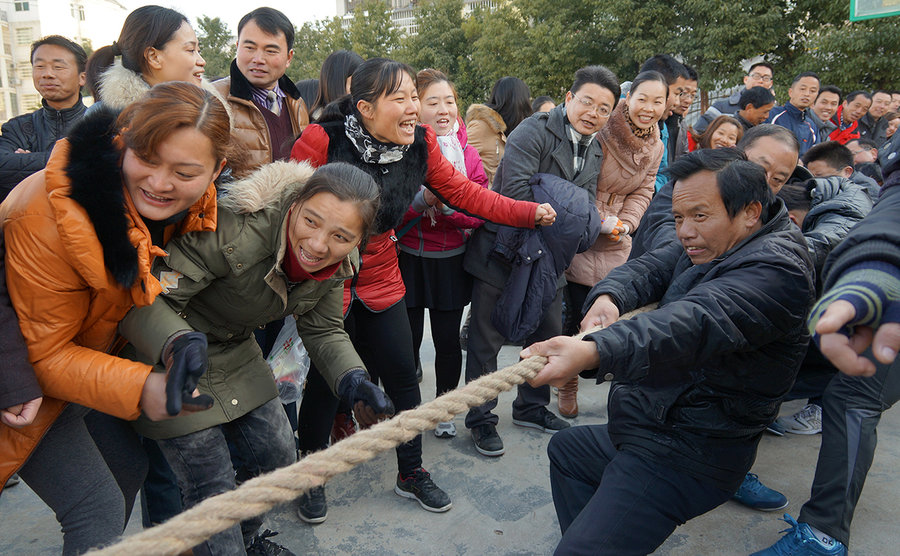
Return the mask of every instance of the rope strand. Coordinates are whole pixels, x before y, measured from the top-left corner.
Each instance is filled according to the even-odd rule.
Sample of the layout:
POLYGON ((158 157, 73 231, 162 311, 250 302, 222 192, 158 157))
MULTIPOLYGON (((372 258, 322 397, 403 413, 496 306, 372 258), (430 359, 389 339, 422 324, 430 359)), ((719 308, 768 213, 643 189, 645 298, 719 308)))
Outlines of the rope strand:
MULTIPOLYGON (((114 545, 89 552, 90 556, 177 555, 204 541, 213 535, 245 520, 263 514, 275 506, 292 501, 312 488, 324 484, 330 479, 399 445, 469 409, 495 398, 501 393, 536 376, 548 361, 544 356, 534 356, 487 375, 411 410, 404 411, 392 418, 360 431, 324 450, 311 454, 291 465, 247 481, 238 488, 207 499, 166 522, 124 539, 114 545)), ((654 309, 656 304, 646 306, 621 316, 620 320, 654 309)), ((576 335, 580 338, 600 328, 576 335)))

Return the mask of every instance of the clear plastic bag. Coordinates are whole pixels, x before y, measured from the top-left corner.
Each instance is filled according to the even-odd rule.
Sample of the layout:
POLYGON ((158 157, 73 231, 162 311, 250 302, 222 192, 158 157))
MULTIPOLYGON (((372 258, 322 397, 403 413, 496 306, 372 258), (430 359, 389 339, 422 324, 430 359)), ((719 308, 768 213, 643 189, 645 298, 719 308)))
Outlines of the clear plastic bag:
POLYGON ((297 330, 296 318, 292 315, 288 315, 285 319, 272 350, 267 358, 267 362, 272 370, 278 388, 280 401, 285 404, 301 401, 310 363, 310 359, 297 330))

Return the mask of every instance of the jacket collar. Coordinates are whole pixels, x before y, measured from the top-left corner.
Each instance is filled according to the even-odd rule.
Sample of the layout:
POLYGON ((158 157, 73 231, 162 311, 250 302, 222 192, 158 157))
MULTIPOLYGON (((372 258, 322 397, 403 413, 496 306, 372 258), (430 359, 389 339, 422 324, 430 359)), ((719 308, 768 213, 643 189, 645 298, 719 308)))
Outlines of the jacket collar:
POLYGON ((87 109, 82 100, 80 93, 77 102, 71 107, 60 110, 54 109, 48 105, 45 99, 42 99, 42 106, 45 118, 54 119, 61 119, 64 121, 71 121, 76 119, 83 115, 84 111, 87 109))
MULTIPOLYGON (((252 102, 252 86, 236 65, 236 60, 232 60, 230 68, 230 85, 229 94, 235 97, 252 102)), ((287 96, 295 100, 300 98, 299 90, 287 75, 282 75, 278 81, 278 85, 287 96)))
POLYGON ((800 110, 789 101, 785 103, 785 110, 793 117, 802 121, 804 121, 809 110, 800 110))

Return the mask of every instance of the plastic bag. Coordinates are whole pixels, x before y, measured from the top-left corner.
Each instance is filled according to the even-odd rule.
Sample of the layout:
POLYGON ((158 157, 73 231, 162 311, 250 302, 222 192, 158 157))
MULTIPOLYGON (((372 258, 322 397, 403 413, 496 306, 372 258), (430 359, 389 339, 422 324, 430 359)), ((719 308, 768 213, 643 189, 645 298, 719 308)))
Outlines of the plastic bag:
POLYGON ((310 359, 299 335, 295 317, 289 314, 284 320, 282 328, 268 357, 267 362, 272 370, 278 389, 280 401, 284 404, 298 402, 302 397, 306 379, 310 365, 310 359))

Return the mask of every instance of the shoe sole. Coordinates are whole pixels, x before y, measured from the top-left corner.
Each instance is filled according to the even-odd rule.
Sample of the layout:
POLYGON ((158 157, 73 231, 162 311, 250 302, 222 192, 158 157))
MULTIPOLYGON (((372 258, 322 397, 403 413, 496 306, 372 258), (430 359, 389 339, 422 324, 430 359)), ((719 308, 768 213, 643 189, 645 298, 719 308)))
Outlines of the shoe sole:
POLYGON ((484 449, 477 445, 473 439, 473 444, 475 445, 476 451, 485 456, 490 457, 497 457, 502 456, 505 452, 505 447, 498 450, 492 450, 494 451, 484 449))
POLYGON ((437 508, 428 506, 425 504, 414 494, 401 489, 398 485, 394 485, 394 492, 399 496, 417 501, 424 510, 435 513, 442 513, 448 511, 452 506, 452 501, 443 507, 437 508))
POLYGON ((767 512, 771 512, 781 510, 785 508, 790 504, 787 502, 783 505, 776 507, 758 507, 749 505, 742 502, 740 500, 734 499, 737 502, 743 505, 748 508, 759 511, 767 512))
POLYGON ((787 433, 799 435, 813 435, 822 433, 821 429, 816 430, 812 430, 806 429, 800 430, 784 429, 787 433))
POLYGON ((313 518, 309 518, 305 516, 298 510, 297 514, 300 519, 304 522, 312 525, 319 524, 323 522, 327 519, 327 512, 324 516, 313 518))
POLYGON ((553 434, 564 429, 553 429, 547 428, 539 424, 528 421, 514 419, 512 420, 514 425, 523 427, 535 429, 549 434, 553 434))
POLYGON ((434 433, 435 437, 439 438, 448 439, 455 438, 457 434, 452 434, 446 431, 439 433, 436 430, 434 433))
POLYGON ((767 432, 776 436, 781 437, 785 436, 785 432, 782 430, 778 428, 773 428, 773 426, 770 426, 766 428, 766 432, 767 432))

